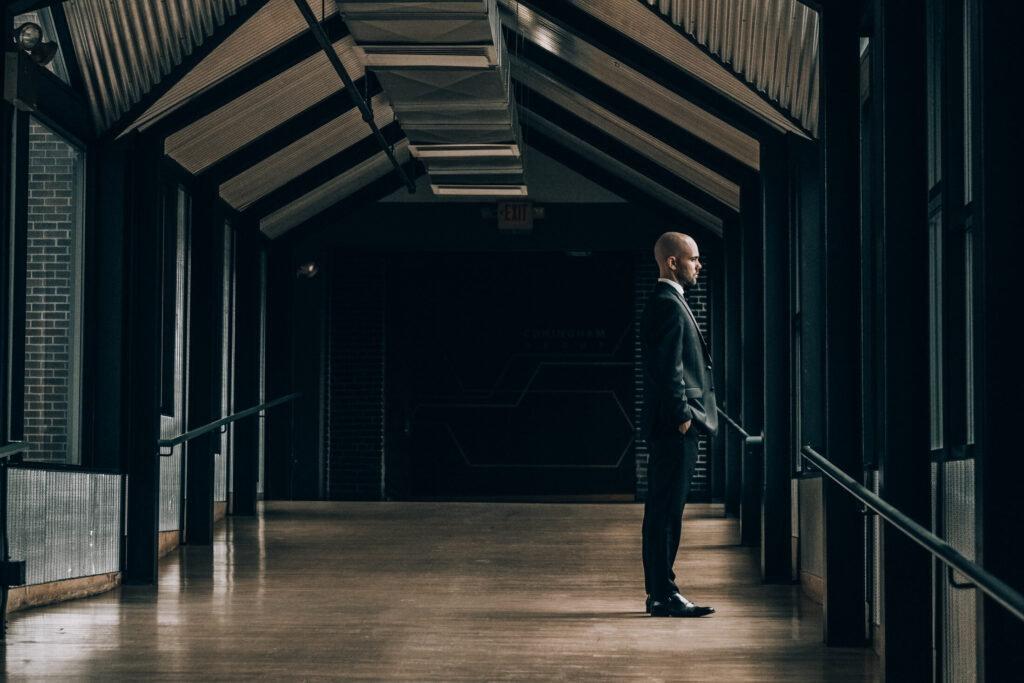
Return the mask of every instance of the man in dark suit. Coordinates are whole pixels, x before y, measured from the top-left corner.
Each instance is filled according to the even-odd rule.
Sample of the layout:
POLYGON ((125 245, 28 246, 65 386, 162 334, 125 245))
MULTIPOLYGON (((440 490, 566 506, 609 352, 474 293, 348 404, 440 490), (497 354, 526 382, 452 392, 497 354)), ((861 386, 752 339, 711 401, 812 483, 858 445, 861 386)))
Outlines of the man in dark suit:
POLYGON ((645 375, 642 432, 649 449, 648 490, 643 523, 643 556, 648 610, 652 616, 673 617, 698 617, 713 613, 715 609, 695 605, 681 595, 675 582, 674 563, 680 540, 682 514, 697 459, 699 431, 709 435, 717 434, 718 418, 712 378, 710 353, 685 298, 686 288, 695 285, 701 267, 697 244, 690 236, 670 231, 661 236, 655 244, 654 253, 659 269, 659 280, 645 308, 641 323, 641 345, 645 375))

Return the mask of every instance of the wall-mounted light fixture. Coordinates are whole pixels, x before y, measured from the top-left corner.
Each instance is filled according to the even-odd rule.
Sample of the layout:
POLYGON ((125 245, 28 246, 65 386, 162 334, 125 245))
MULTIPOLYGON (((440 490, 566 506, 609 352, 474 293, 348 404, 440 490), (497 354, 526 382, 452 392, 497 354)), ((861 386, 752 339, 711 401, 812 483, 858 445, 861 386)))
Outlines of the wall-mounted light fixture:
POLYGON ((296 277, 313 278, 318 272, 318 267, 316 263, 312 261, 310 261, 299 266, 296 273, 296 277))
POLYGON ((48 64, 56 55, 58 48, 57 43, 44 41, 42 28, 34 22, 27 22, 17 27, 13 32, 13 41, 17 47, 30 56, 33 60, 42 65, 48 64))

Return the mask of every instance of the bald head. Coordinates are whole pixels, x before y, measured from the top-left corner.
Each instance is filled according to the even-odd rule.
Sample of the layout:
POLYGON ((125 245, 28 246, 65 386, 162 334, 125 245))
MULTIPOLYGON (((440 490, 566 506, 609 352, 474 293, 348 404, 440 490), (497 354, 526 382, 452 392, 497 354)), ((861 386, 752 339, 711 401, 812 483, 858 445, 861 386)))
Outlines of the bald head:
POLYGON ((659 277, 675 280, 681 284, 692 285, 696 283, 697 274, 700 270, 698 246, 693 238, 685 234, 677 232, 666 232, 659 237, 654 246, 654 256, 659 268, 659 277))
POLYGON ((659 237, 654 246, 654 257, 660 268, 669 256, 677 256, 685 249, 696 249, 696 243, 690 236, 677 232, 666 232, 659 237))

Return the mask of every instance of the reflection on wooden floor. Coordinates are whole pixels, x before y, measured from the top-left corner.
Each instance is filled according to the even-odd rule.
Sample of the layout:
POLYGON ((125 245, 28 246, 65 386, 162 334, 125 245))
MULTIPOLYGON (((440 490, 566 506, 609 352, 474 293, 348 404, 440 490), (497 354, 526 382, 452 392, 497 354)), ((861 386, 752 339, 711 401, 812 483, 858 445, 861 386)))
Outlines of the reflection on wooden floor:
POLYGON ((2 671, 10 679, 52 676, 73 679, 314 679, 323 678, 444 680, 605 679, 832 681, 877 680, 879 665, 869 650, 822 646, 820 606, 803 599, 797 587, 760 584, 755 549, 739 547, 735 521, 716 516, 708 505, 688 508, 677 571, 685 596, 717 608, 718 614, 702 619, 651 619, 643 613, 644 594, 639 549, 642 507, 628 504, 396 503, 271 503, 258 518, 232 518, 221 524, 214 547, 184 547, 164 559, 157 587, 124 586, 108 594, 11 615, 2 671))

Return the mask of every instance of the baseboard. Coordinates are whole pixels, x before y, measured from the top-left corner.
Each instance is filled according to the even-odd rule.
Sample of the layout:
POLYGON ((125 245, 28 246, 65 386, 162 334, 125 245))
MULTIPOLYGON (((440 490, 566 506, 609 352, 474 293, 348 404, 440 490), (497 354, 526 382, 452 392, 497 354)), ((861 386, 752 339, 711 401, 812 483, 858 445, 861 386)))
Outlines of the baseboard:
POLYGON ((159 532, 158 551, 158 557, 163 557, 174 550, 180 545, 181 539, 181 533, 178 529, 171 531, 163 531, 159 532))
POLYGON ((10 587, 8 594, 7 612, 10 613, 32 607, 46 605, 99 594, 117 587, 121 582, 121 572, 109 573, 26 586, 10 587))
POLYGON ((800 576, 800 581, 804 594, 813 601, 819 604, 823 604, 825 587, 824 580, 820 577, 805 571, 801 571, 800 576))

